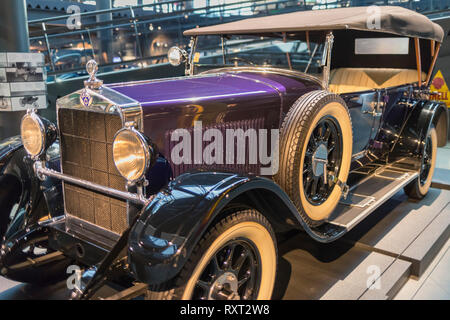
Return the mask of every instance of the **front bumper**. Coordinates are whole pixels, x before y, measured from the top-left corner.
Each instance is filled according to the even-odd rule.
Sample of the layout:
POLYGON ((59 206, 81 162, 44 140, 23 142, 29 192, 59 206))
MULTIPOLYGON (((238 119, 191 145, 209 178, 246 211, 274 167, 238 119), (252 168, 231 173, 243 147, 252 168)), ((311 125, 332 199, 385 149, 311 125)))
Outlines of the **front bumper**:
POLYGON ((148 204, 150 200, 144 197, 134 193, 126 192, 107 187, 88 181, 77 178, 72 177, 66 174, 61 173, 51 169, 46 168, 41 162, 35 162, 34 169, 38 177, 43 180, 47 177, 52 177, 90 190, 99 192, 104 194, 123 199, 130 201, 137 204, 144 205, 148 204))

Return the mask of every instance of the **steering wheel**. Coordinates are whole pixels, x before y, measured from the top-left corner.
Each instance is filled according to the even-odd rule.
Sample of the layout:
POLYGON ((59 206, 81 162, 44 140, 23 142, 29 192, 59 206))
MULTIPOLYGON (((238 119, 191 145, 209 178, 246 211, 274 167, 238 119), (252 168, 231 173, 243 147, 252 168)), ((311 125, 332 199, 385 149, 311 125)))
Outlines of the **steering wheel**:
POLYGON ((233 62, 237 67, 238 62, 243 62, 251 65, 255 65, 257 64, 252 61, 248 59, 240 57, 230 57, 232 58, 227 58, 228 61, 233 62))

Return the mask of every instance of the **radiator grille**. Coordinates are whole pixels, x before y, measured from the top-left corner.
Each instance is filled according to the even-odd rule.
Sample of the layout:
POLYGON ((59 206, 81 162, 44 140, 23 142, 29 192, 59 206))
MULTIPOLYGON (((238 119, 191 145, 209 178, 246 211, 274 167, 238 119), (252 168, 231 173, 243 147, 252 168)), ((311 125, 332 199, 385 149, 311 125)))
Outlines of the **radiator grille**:
MULTIPOLYGON (((61 144, 61 165, 63 173, 75 177, 119 190, 125 191, 126 180, 119 174, 112 161, 112 144, 115 133, 122 127, 121 118, 117 115, 70 109, 60 109, 58 115, 61 144)), ((116 233, 121 233, 127 228, 127 208, 126 201, 117 199, 64 182, 63 184, 66 214, 74 216, 116 233)))

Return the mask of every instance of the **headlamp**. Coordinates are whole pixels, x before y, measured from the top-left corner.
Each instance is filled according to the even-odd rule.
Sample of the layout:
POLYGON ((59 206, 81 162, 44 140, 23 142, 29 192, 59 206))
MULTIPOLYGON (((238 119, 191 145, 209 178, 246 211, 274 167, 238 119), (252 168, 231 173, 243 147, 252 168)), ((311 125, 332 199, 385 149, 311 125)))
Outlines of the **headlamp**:
POLYGON ((128 127, 120 130, 116 135, 113 142, 113 160, 116 167, 120 174, 130 183, 134 183, 142 179, 150 166, 151 158, 153 154, 153 149, 149 145, 146 138, 142 134, 132 127, 128 127))
POLYGON ((56 128, 51 122, 44 118, 39 117, 34 111, 29 111, 22 119, 20 129, 21 127, 21 137, 24 148, 31 157, 35 158, 43 154, 47 147, 48 147, 55 141, 56 137, 56 128))

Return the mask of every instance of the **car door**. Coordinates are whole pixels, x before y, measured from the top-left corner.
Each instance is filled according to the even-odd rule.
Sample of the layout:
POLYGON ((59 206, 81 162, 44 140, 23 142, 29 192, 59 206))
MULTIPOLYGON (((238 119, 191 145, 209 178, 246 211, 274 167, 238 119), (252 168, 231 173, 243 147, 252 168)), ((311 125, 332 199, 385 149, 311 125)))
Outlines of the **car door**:
POLYGON ((376 135, 380 122, 381 113, 380 108, 380 92, 377 90, 354 93, 349 93, 341 95, 346 103, 350 113, 352 121, 353 133, 353 147, 352 154, 355 155, 366 150, 376 135))
POLYGON ((382 113, 380 129, 378 135, 375 139, 377 142, 378 150, 376 147, 372 150, 375 154, 380 155, 384 154, 390 150, 402 131, 402 127, 407 119, 409 113, 410 107, 409 103, 413 103, 414 101, 408 98, 405 101, 405 97, 409 97, 413 88, 409 85, 403 85, 405 86, 400 86, 383 89, 380 90, 380 105, 382 109, 382 113))

